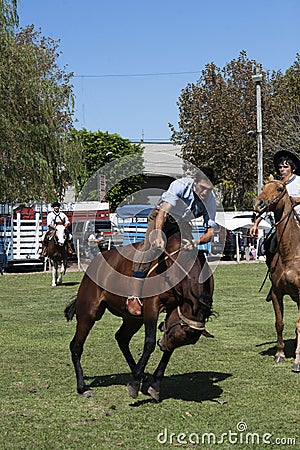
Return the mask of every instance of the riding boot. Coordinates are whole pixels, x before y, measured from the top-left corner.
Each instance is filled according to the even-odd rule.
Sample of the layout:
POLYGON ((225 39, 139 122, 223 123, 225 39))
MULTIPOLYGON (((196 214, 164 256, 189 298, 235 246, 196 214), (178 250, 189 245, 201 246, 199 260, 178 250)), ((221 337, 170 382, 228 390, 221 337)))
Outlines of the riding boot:
POLYGON ((68 249, 68 253, 69 255, 73 255, 74 253, 72 248, 71 243, 69 240, 67 243, 68 249))
POLYGON ((131 286, 131 291, 134 293, 128 297, 126 301, 126 305, 127 311, 131 314, 136 316, 140 316, 142 313, 142 308, 143 304, 141 300, 140 299, 142 292, 144 283, 145 275, 143 272, 133 272, 133 274, 131 286))

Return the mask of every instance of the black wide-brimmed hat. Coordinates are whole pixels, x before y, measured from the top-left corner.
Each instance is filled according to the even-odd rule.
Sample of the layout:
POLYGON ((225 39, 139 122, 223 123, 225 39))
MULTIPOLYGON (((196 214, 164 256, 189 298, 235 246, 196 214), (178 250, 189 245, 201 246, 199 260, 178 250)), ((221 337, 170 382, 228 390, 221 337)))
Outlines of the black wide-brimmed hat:
POLYGON ((60 203, 56 201, 57 202, 52 203, 51 206, 52 208, 56 207, 60 207, 62 205, 60 203))
POLYGON ((277 172, 279 173, 279 163, 282 158, 290 159, 294 164, 296 168, 294 173, 298 175, 300 175, 300 160, 298 156, 293 152, 289 150, 278 150, 274 155, 274 165, 277 172))

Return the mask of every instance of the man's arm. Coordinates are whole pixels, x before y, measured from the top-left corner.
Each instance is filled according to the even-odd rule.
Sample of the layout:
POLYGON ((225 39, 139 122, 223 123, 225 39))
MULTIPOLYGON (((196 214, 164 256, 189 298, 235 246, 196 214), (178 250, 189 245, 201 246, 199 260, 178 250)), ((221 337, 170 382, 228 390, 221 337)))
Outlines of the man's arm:
POLYGON ((195 243, 196 245, 203 244, 210 242, 212 240, 214 233, 214 228, 212 227, 208 227, 207 229, 206 227, 206 232, 201 236, 197 239, 196 238, 195 243))
POLYGON ((300 197, 291 197, 292 202, 295 204, 299 204, 300 202, 300 197))
POLYGON ((47 224, 48 228, 55 229, 55 227, 52 223, 52 213, 50 212, 47 216, 47 224))
POLYGON ((255 237, 258 227, 259 223, 262 221, 262 217, 260 216, 256 219, 255 220, 253 225, 250 229, 250 237, 255 237))
POLYGON ((63 221, 64 219, 64 224, 65 228, 68 228, 70 224, 70 222, 67 215, 64 213, 62 213, 63 221))
POLYGON ((164 248, 165 246, 165 241, 163 238, 162 229, 164 224, 166 220, 167 215, 172 208, 172 205, 167 202, 163 202, 161 205, 155 220, 155 240, 153 241, 153 245, 154 245, 158 248, 164 248))
POLYGON ((207 243, 211 241, 213 237, 214 233, 214 227, 208 227, 203 235, 201 235, 198 239, 194 239, 190 242, 186 241, 185 245, 184 246, 186 249, 191 250, 195 247, 199 246, 198 245, 207 243))

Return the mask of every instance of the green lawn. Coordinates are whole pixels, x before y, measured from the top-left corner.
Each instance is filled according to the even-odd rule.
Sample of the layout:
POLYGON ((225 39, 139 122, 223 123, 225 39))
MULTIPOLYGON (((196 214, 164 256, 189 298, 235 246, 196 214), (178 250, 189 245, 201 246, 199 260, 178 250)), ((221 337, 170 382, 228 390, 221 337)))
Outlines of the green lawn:
MULTIPOLYGON (((0 278, 1 302, 0 318, 1 372, 1 428, 0 449, 113 449, 122 448, 131 450, 185 448, 214 449, 257 449, 277 447, 300 448, 298 402, 300 375, 291 372, 295 323, 297 315, 296 306, 288 297, 285 301, 285 338, 287 349, 287 361, 280 365, 274 365, 275 337, 273 306, 264 300, 269 287, 268 281, 262 293, 258 292, 266 272, 265 264, 219 265, 215 272, 214 316, 206 328, 215 335, 214 339, 201 338, 198 344, 176 350, 168 366, 162 389, 162 402, 157 405, 141 394, 136 401, 128 397, 125 386, 130 377, 129 370, 114 340, 114 334, 121 320, 107 313, 93 329, 87 341, 82 361, 85 374, 94 386, 95 398, 84 398, 76 393, 75 376, 68 347, 75 330, 75 321, 67 323, 63 314, 64 308, 76 293, 83 273, 66 273, 63 286, 52 289, 50 273, 6 275, 0 278)), ((132 341, 133 354, 139 355, 143 344, 142 330, 132 341)), ((157 348, 147 370, 153 371, 162 353, 157 348)))

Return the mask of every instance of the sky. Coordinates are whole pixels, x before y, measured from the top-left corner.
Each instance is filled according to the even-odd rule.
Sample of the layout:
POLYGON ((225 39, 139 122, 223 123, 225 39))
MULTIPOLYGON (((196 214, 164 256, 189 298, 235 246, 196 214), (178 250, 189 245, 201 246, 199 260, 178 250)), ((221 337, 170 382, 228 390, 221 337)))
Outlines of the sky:
POLYGON ((133 0, 32 0, 20 0, 18 9, 21 27, 33 24, 46 36, 60 41, 59 49, 62 53, 58 59, 59 65, 74 73, 75 117, 74 126, 78 129, 85 128, 89 131, 106 131, 134 141, 143 140, 147 142, 168 141, 172 134, 168 125, 170 123, 178 130, 178 102, 182 88, 198 80, 205 65, 213 62, 221 68, 234 59, 238 58, 240 52, 245 50, 248 58, 260 62, 265 70, 280 70, 284 72, 292 65, 300 51, 300 0, 294 0, 133 0))

